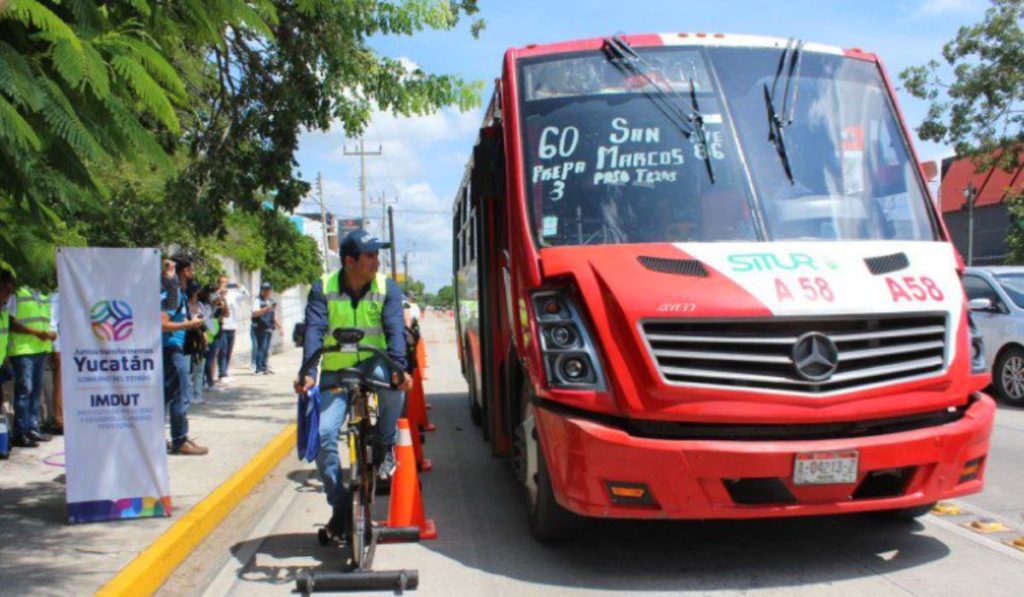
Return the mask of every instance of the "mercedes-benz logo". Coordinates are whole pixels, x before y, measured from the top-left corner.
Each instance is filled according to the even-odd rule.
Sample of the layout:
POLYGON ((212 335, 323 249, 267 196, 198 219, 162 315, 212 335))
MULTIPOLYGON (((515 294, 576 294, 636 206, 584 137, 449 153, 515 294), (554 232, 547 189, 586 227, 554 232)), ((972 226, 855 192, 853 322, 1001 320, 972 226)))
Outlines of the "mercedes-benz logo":
POLYGON ((823 381, 829 378, 836 370, 838 366, 838 350, 834 342, 825 335, 819 332, 808 332, 799 337, 792 348, 791 355, 796 373, 801 377, 809 381, 823 381))

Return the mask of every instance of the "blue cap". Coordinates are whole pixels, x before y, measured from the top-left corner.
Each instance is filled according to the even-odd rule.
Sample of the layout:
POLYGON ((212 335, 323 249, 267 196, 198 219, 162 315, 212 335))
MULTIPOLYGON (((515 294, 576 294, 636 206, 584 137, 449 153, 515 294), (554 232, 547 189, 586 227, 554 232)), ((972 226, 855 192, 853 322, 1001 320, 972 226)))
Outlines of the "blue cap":
POLYGON ((359 229, 353 231, 346 236, 343 241, 340 248, 340 252, 342 256, 358 257, 359 254, 377 251, 390 248, 392 243, 382 241, 363 229, 359 229))

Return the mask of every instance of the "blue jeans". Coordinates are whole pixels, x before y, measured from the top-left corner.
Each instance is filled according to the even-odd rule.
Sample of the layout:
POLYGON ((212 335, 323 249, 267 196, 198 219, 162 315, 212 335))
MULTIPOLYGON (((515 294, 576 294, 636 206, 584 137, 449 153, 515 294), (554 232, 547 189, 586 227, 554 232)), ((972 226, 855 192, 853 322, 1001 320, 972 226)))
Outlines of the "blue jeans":
POLYGON ((47 353, 9 357, 14 371, 15 387, 13 404, 15 416, 14 423, 14 435, 19 436, 39 429, 39 419, 40 397, 43 386, 43 377, 47 353))
POLYGON ((164 381, 164 400, 170 414, 172 449, 178 449, 188 438, 188 423, 187 414, 191 399, 190 356, 183 353, 181 348, 164 346, 163 351, 164 381))
MULTIPOLYGON (((347 393, 340 390, 333 390, 321 394, 319 429, 320 447, 316 461, 320 477, 324 487, 328 503, 333 507, 344 507, 348 501, 347 484, 339 482, 341 474, 338 447, 338 443, 349 406, 347 393)), ((394 445, 397 434, 397 421, 402 411, 404 400, 404 392, 397 390, 378 390, 379 406, 376 443, 386 447, 394 445)), ((385 368, 372 359, 361 364, 359 368, 377 378, 386 379, 385 368)), ((329 386, 334 384, 337 376, 329 371, 321 375, 320 386, 329 386)))
POLYGON ((235 340, 235 330, 221 329, 221 336, 223 339, 217 362, 219 373, 218 377, 221 378, 228 376, 229 367, 235 340))
POLYGON ((190 403, 203 403, 204 378, 205 362, 207 360, 200 355, 188 355, 188 361, 190 365, 190 376, 191 398, 190 403))
POLYGON ((253 366, 256 372, 266 372, 268 368, 268 362, 269 351, 273 330, 259 330, 251 328, 253 362, 253 366))
POLYGON ((207 387, 212 387, 214 384, 214 366, 219 359, 219 355, 223 348, 223 333, 220 333, 209 345, 204 359, 203 378, 207 387))

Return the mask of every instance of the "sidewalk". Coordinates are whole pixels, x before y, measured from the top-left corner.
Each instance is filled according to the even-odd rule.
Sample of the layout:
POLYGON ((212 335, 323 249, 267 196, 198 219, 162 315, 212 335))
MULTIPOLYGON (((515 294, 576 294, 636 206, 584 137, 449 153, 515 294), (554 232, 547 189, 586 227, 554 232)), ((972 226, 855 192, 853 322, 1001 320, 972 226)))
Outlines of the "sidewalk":
POLYGON ((0 462, 0 594, 65 595, 91 594, 100 588, 182 516, 250 460, 270 440, 295 420, 295 398, 290 386, 302 358, 300 349, 291 348, 269 358, 275 375, 255 377, 248 368, 248 358, 235 356, 231 375, 235 382, 220 392, 206 391, 204 403, 190 407, 190 436, 211 450, 203 457, 167 456, 174 516, 168 518, 131 520, 77 525, 66 524, 62 436, 35 449, 14 449, 9 460, 0 462))

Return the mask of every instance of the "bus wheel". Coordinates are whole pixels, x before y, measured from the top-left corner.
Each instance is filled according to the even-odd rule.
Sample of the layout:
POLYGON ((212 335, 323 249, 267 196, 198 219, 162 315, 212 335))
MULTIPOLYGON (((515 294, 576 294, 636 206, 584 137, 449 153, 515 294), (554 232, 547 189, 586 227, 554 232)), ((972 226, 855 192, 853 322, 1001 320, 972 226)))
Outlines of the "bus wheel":
POLYGON ((556 501, 546 463, 538 439, 538 434, 534 425, 533 408, 529 401, 528 390, 524 387, 523 405, 524 413, 523 419, 517 429, 516 437, 520 462, 516 464, 517 471, 524 486, 527 502, 529 527, 534 538, 542 543, 547 543, 572 540, 578 537, 586 529, 586 519, 560 506, 556 501))
POLYGON ((467 366, 468 374, 468 397, 470 416, 474 425, 481 426, 483 419, 482 410, 477 398, 475 369, 472 360, 470 359, 467 366))

